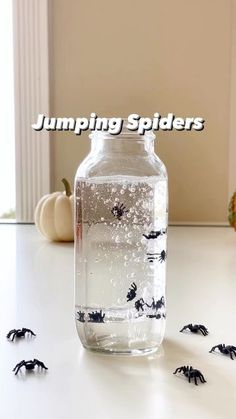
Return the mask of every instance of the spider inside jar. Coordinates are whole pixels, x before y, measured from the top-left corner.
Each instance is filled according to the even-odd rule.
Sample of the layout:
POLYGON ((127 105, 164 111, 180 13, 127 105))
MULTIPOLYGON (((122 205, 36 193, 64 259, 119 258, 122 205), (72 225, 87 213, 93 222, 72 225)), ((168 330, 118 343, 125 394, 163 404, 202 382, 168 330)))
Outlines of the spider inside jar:
POLYGON ((232 345, 219 344, 217 345, 212 347, 210 351, 209 352, 211 353, 215 351, 215 349, 218 349, 222 354, 226 355, 230 355, 230 357, 233 361, 234 360, 233 355, 236 357, 236 347, 232 345))
POLYGON ((195 369, 191 366, 180 366, 182 367, 178 367, 173 374, 179 373, 183 373, 184 374, 187 379, 188 377, 189 384, 191 381, 191 379, 194 379, 195 385, 198 385, 197 381, 198 377, 202 383, 206 383, 206 381, 203 375, 199 370, 195 369))
POLYGON ((167 255, 166 251, 164 250, 162 250, 159 254, 158 252, 159 257, 158 259, 160 263, 161 261, 161 263, 166 261, 167 255))
POLYGON ((127 210, 123 203, 120 204, 119 202, 116 204, 115 204, 111 211, 114 216, 115 217, 119 220, 121 220, 122 216, 123 216, 130 211, 128 209, 127 210))
POLYGON ((31 336, 36 336, 36 334, 31 330, 27 328, 23 328, 21 329, 14 329, 9 331, 6 337, 12 341, 14 341, 15 338, 20 338, 25 337, 26 332, 27 333, 31 334, 31 336))
POLYGON ((160 251, 162 252, 156 253, 147 253, 148 258, 147 258, 150 263, 153 263, 155 259, 156 261, 158 258, 158 261, 162 263, 162 262, 166 261, 167 255, 166 251, 164 250, 160 251))
POLYGON ((154 239, 158 238, 158 237, 163 235, 166 234, 166 229, 161 229, 163 230, 155 231, 151 231, 148 235, 144 234, 143 235, 147 240, 154 239))
POLYGON ((102 310, 98 311, 100 312, 96 311, 92 311, 91 313, 88 313, 89 318, 88 322, 100 323, 104 323, 105 313, 103 315, 102 310))
POLYGON ((85 312, 79 311, 77 313, 78 317, 77 320, 81 322, 85 322, 85 312))
POLYGON ((137 285, 133 282, 130 287, 126 297, 127 298, 127 302, 131 301, 136 297, 137 285))
POLYGON ((144 310, 144 308, 143 308, 146 304, 146 303, 143 298, 141 298, 135 302, 135 307, 138 312, 139 312, 140 308, 143 312, 144 310))
POLYGON ((152 297, 152 303, 150 305, 146 303, 147 307, 151 308, 156 311, 164 306, 165 306, 165 300, 163 295, 159 300, 155 301, 154 297, 152 297))
POLYGON ((201 335, 207 336, 209 332, 208 332, 207 328, 203 325, 199 324, 190 324, 186 325, 179 331, 182 332, 188 329, 192 333, 196 333, 200 332, 203 334, 201 335))
POLYGON ((17 374, 22 367, 24 366, 26 370, 32 370, 36 367, 35 366, 41 367, 43 369, 48 370, 48 369, 43 362, 38 360, 39 359, 35 359, 33 360, 29 360, 27 361, 23 360, 16 365, 13 370, 13 373, 14 371, 16 376, 17 374))

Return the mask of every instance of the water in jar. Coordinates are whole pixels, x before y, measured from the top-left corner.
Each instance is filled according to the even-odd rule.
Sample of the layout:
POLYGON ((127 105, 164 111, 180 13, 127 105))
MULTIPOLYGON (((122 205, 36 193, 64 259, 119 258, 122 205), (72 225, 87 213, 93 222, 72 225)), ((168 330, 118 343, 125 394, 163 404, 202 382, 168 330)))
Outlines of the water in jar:
POLYGON ((154 177, 141 178, 136 177, 113 176, 104 178, 77 179, 76 186, 76 267, 76 289, 75 314, 77 330, 84 346, 89 349, 114 353, 128 353, 135 354, 155 351, 161 343, 164 334, 166 311, 165 288, 166 259, 167 255, 166 243, 167 231, 167 180, 154 177))

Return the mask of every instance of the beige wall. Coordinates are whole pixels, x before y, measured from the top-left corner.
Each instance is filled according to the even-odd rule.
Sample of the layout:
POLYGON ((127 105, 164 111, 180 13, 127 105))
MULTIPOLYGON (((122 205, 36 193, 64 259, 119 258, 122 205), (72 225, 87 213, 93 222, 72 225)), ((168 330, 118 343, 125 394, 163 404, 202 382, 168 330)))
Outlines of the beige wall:
MULTIPOLYGON (((228 146, 230 70, 230 48, 231 44, 230 21, 230 0, 198 0, 149 0, 137 2, 102 0, 51 0, 51 116, 88 116, 93 111, 102 116, 125 116, 135 112, 145 116, 152 116, 154 112, 166 113, 172 112, 180 116, 203 116, 206 121, 204 131, 196 133, 175 132, 158 134, 157 152, 167 166, 170 184, 170 220, 178 221, 222 222, 226 220, 228 195, 228 146)), ((61 188, 60 179, 65 176, 72 181, 77 167, 90 148, 86 135, 77 138, 73 133, 55 132, 52 136, 53 188, 61 188)))

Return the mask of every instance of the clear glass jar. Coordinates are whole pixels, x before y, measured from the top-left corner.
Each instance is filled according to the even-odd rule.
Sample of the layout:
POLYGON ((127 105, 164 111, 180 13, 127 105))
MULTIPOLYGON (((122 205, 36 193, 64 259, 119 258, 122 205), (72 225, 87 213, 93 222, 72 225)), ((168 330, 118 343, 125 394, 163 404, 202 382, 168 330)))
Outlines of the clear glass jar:
POLYGON ((120 134, 114 137, 106 132, 96 132, 90 135, 92 141, 90 153, 78 168, 75 180, 75 212, 76 216, 75 261, 75 313, 77 330, 84 348, 114 354, 142 354, 156 351, 163 339, 165 327, 166 308, 165 291, 167 226, 168 220, 168 196, 167 173, 164 165, 154 152, 154 133, 148 132, 144 137, 128 130, 125 126, 120 134))

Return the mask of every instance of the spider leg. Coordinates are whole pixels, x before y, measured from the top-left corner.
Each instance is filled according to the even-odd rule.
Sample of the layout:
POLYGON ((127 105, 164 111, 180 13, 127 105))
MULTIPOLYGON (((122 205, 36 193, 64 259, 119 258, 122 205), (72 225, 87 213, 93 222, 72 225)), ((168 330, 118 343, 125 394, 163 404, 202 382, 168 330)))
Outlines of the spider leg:
POLYGON ((203 335, 204 336, 208 335, 207 334, 206 330, 201 326, 200 325, 199 330, 203 335))
POLYGON ((25 333, 29 333, 34 336, 36 336, 36 335, 32 330, 27 328, 23 328, 22 331, 25 333))
POLYGON ((182 367, 177 367, 179 368, 176 368, 175 372, 172 373, 175 374, 182 371, 182 367))
POLYGON ((183 327, 180 331, 181 332, 182 332, 188 328, 189 328, 189 325, 187 325, 183 327))
POLYGON ((230 357, 233 361, 234 360, 232 351, 229 351, 230 357))
POLYGON ((14 330, 9 331, 7 335, 5 336, 9 339, 11 335, 12 334, 16 331, 16 330, 17 329, 12 329, 14 330))
POLYGON ((48 369, 42 361, 37 361, 37 365, 46 370, 48 369))
POLYGON ((189 369, 188 374, 188 381, 190 384, 191 380, 191 373, 190 375, 191 371, 189 369))
POLYGON ((208 335, 209 333, 207 329, 204 325, 200 325, 200 329, 204 331, 205 335, 208 335))
POLYGON ((25 360, 22 361, 16 365, 12 371, 14 372, 15 370, 15 374, 16 376, 22 366, 25 365, 25 360))
POLYGON ((220 346, 218 345, 214 346, 213 346, 209 352, 210 353, 212 353, 214 351, 216 351, 214 350, 220 346))
POLYGON ((235 357, 236 357, 236 352, 233 348, 232 351, 235 357))
POLYGON ((15 331, 12 336, 11 342, 12 341, 14 341, 14 339, 17 333, 17 331, 15 331))
POLYGON ((197 380, 197 376, 194 376, 195 385, 198 385, 197 380))
POLYGON ((206 381, 202 373, 201 374, 200 372, 199 377, 202 383, 205 383, 206 381))

